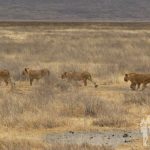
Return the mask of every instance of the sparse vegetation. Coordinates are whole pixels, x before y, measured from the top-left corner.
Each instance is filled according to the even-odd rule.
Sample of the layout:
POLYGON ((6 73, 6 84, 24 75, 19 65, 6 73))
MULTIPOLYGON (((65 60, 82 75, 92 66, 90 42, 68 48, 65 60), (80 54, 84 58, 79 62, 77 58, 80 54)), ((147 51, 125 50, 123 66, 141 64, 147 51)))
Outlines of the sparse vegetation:
POLYGON ((139 91, 139 92, 131 94, 125 94, 124 97, 124 104, 130 104, 145 105, 150 106, 150 102, 149 98, 150 96, 148 91, 144 92, 139 91))
MULTIPOLYGON (((52 26, 54 25, 44 26, 40 26, 0 26, 0 68, 5 68, 9 70, 15 83, 15 88, 11 90, 2 83, 1 82, 0 101, 0 128, 30 129, 52 129, 60 127, 65 128, 62 130, 67 130, 71 128, 79 130, 83 129, 83 125, 81 119, 88 119, 87 129, 95 130, 99 130, 103 127, 116 128, 127 128, 131 126, 133 122, 129 116, 133 117, 136 113, 138 119, 144 115, 139 114, 142 105, 143 109, 147 104, 146 113, 150 113, 149 108, 149 95, 147 91, 142 92, 138 91, 134 92, 130 90, 128 83, 124 83, 123 77, 126 72, 148 72, 150 67, 149 63, 150 55, 150 39, 150 26, 139 30, 137 29, 132 30, 127 27, 121 27, 117 28, 112 26, 106 29, 102 25, 88 26, 65 26, 52 26), (70 83, 65 80, 61 80, 61 73, 65 71, 89 71, 99 86, 96 90, 90 82, 87 87, 81 86, 79 81, 78 84, 70 83), (21 76, 21 73, 25 67, 28 67, 36 69, 47 68, 50 70, 50 77, 44 80, 34 81, 31 88, 29 82, 21 76), (139 110, 132 110, 133 105, 139 109, 139 110)), ((51 149, 85 149, 89 150, 94 148, 90 146, 82 146, 70 145, 72 146, 59 147, 55 146, 51 149)), ((9 149, 11 147, 23 145, 19 142, 12 142, 9 148, 7 142, 2 141, 0 145, 5 149, 9 149)), ((25 142, 25 148, 28 149, 31 145, 25 142)), ((42 146, 44 150, 48 148, 42 146)), ((95 150, 100 148, 94 147, 95 150)), ((107 149, 101 147, 102 150, 107 149)))
POLYGON ((104 104, 100 107, 101 109, 99 113, 98 119, 95 121, 93 121, 93 124, 101 127, 119 127, 117 128, 123 127, 127 127, 131 125, 131 123, 129 123, 128 114, 130 113, 126 110, 124 109, 126 108, 119 104, 104 104))
POLYGON ((11 140, 13 139, 8 140, 4 139, 0 139, 0 149, 3 150, 21 150, 19 149, 24 150, 36 150, 34 149, 39 150, 94 150, 92 149, 97 150, 114 150, 114 149, 108 146, 107 147, 105 146, 94 146, 86 144, 80 145, 73 144, 67 145, 66 144, 60 145, 61 144, 48 145, 44 143, 42 143, 38 141, 22 140, 11 140))

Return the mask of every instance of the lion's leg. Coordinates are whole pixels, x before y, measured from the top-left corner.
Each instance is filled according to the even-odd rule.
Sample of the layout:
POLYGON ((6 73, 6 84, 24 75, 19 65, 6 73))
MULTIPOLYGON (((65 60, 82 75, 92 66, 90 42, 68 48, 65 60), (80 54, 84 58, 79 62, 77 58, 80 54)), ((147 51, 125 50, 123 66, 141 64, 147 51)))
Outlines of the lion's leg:
POLYGON ((50 75, 50 71, 48 69, 47 74, 48 77, 50 75))
POLYGON ((5 79, 4 81, 6 84, 7 87, 8 85, 8 80, 5 79))
POLYGON ((147 87, 147 83, 143 83, 142 91, 147 87))
POLYGON ((139 89, 141 84, 139 82, 138 85, 137 89, 139 89))
POLYGON ((32 83, 34 79, 30 79, 30 84, 32 87, 32 83))
POLYGON ((136 90, 136 83, 131 83, 130 87, 132 90, 136 90))
POLYGON ((10 83, 11 87, 12 90, 15 86, 15 82, 12 81, 10 77, 8 81, 10 83))
POLYGON ((87 80, 85 80, 87 79, 83 80, 84 84, 84 86, 87 86, 87 80))

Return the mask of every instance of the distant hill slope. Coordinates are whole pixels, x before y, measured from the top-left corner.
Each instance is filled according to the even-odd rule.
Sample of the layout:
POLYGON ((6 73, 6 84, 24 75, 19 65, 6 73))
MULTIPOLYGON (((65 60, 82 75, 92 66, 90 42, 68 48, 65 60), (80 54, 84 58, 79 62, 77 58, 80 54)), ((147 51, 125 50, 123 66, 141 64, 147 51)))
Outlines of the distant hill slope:
POLYGON ((18 0, 0 0, 0 20, 38 20, 59 21, 150 21, 150 0, 26 0, 22 1, 18 0))

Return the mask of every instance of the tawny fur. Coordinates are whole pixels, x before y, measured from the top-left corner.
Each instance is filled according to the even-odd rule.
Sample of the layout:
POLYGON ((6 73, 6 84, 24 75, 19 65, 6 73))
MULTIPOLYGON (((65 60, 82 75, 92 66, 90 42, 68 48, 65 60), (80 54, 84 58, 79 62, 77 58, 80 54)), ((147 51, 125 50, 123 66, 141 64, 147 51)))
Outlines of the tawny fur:
POLYGON ((0 80, 5 82, 6 86, 7 85, 10 83, 12 85, 10 73, 9 71, 5 69, 1 69, 0 72, 0 80))
POLYGON ((64 72, 61 76, 62 79, 66 79, 65 78, 69 80, 79 81, 83 81, 84 85, 87 86, 87 80, 91 81, 94 85, 95 87, 95 88, 99 86, 94 82, 93 82, 91 74, 88 72, 78 72, 72 71, 74 72, 64 72))
POLYGON ((138 86, 137 89, 139 89, 141 84, 143 84, 142 90, 144 90, 146 87, 149 82, 150 84, 150 74, 146 74, 132 73, 128 73, 130 74, 125 74, 124 79, 124 81, 128 82, 129 80, 131 83, 130 88, 134 90, 136 89, 136 84, 138 86))
POLYGON ((30 85, 32 85, 32 84, 34 80, 34 79, 38 80, 44 77, 49 76, 50 72, 48 69, 46 69, 34 70, 29 68, 25 68, 22 73, 22 75, 24 75, 29 78, 30 82, 30 85))

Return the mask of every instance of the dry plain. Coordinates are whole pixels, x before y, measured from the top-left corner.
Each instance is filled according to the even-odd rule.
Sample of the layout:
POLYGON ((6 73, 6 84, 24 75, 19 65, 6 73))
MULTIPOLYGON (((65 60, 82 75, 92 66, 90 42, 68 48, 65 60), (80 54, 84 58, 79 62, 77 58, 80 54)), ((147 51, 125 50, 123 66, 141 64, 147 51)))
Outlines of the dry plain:
MULTIPOLYGON (((108 150, 113 148, 107 147, 84 145, 80 146, 74 145, 66 145, 58 146, 43 142, 41 137, 49 133, 78 132, 82 131, 86 132, 117 131, 134 131, 140 129, 140 120, 150 114, 150 86, 144 91, 132 91, 129 87, 130 83, 125 83, 123 79, 125 73, 134 72, 141 72, 148 73, 150 69, 150 23, 0 23, 0 68, 8 69, 11 73, 12 79, 15 84, 13 89, 1 82, 0 89, 0 144, 1 149, 32 149, 88 149, 102 149, 108 150), (89 71, 99 86, 95 89, 89 81, 87 87, 83 86, 83 82, 75 83, 71 83, 61 79, 61 74, 65 71, 89 71), (29 81, 20 74, 25 67, 29 67, 34 69, 47 68, 50 70, 50 77, 38 81, 34 81, 33 86, 30 86, 29 81)), ((118 145, 115 149, 142 149, 142 139, 133 140, 129 143, 124 145, 118 145)))

